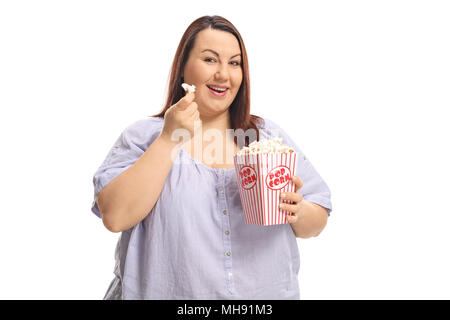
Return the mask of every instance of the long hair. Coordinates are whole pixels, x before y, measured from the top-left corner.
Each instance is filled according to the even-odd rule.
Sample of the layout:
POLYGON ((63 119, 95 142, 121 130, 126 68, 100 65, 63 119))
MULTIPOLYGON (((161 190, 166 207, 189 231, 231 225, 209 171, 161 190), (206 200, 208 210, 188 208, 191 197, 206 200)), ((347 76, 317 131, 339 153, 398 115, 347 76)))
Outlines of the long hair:
MULTIPOLYGON (((186 63, 195 40, 198 33, 206 28, 210 28, 231 33, 235 36, 239 43, 242 56, 242 61, 241 65, 243 76, 241 85, 235 98, 229 108, 230 117, 232 129, 236 130, 241 128, 244 132, 249 129, 256 130, 256 139, 259 140, 259 131, 257 126, 264 120, 260 117, 250 114, 250 86, 248 62, 248 58, 242 37, 233 24, 221 16, 213 15, 215 16, 203 16, 191 23, 183 35, 181 39, 173 60, 170 75, 169 85, 165 104, 161 112, 150 117, 160 117, 164 118, 165 113, 170 107, 181 99, 184 95, 184 91, 181 85, 184 81, 181 76, 182 71, 186 63)), ((245 140, 245 146, 248 146, 251 141, 245 140)), ((234 138, 236 144, 237 142, 237 135, 234 138)))

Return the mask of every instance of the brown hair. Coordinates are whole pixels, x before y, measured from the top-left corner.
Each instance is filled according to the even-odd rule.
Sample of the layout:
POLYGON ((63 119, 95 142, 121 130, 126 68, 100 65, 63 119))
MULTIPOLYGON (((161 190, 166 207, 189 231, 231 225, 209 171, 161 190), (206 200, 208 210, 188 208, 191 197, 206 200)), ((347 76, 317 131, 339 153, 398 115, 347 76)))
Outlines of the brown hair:
MULTIPOLYGON (((181 75, 188 58, 190 52, 193 47, 197 34, 204 29, 209 28, 228 32, 234 35, 238 41, 242 56, 242 62, 241 64, 243 76, 241 85, 237 94, 229 109, 232 129, 236 130, 241 128, 244 132, 248 129, 254 129, 256 132, 256 137, 259 141, 259 131, 257 126, 264 120, 260 117, 250 114, 250 86, 248 62, 247 54, 242 37, 232 23, 220 16, 215 15, 213 16, 203 16, 191 23, 183 35, 181 39, 172 64, 166 101, 164 106, 161 112, 150 117, 164 117, 166 111, 184 96, 184 91, 181 85, 184 81, 181 75)), ((253 141, 244 140, 246 146, 253 141)), ((237 136, 234 137, 236 144, 237 142, 237 136)))

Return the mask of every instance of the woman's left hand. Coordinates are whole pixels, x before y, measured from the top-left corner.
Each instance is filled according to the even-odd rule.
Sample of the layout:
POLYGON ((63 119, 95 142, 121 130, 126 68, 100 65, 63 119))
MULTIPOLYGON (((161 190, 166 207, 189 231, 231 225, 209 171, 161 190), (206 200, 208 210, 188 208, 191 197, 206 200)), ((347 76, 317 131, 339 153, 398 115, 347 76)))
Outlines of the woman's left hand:
POLYGON ((294 203, 290 204, 284 203, 280 203, 280 209, 291 212, 293 215, 286 215, 288 223, 294 223, 298 220, 301 215, 301 203, 303 200, 302 194, 296 192, 301 188, 302 188, 303 184, 302 180, 297 176, 292 176, 291 179, 295 186, 295 192, 285 192, 281 193, 281 200, 290 200, 294 203))

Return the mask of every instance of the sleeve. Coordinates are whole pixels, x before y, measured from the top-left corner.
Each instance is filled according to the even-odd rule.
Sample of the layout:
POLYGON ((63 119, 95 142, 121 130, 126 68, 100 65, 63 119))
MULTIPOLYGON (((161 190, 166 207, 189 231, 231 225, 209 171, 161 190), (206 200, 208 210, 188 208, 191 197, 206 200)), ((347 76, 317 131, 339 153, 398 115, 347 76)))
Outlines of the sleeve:
POLYGON ((295 175, 300 177, 303 182, 303 187, 297 191, 302 194, 304 200, 318 204, 327 209, 328 217, 332 211, 331 194, 330 189, 323 179, 316 170, 294 141, 287 135, 285 131, 272 121, 264 119, 266 132, 263 138, 270 139, 278 137, 282 138, 282 143, 291 147, 297 152, 297 162, 295 175))
POLYGON ((94 174, 93 178, 94 190, 94 199, 90 210, 101 219, 101 215, 98 207, 97 200, 98 195, 101 190, 116 177, 133 165, 143 154, 159 134, 162 128, 162 122, 154 118, 148 118, 137 121, 126 128, 120 135, 109 152, 101 165, 94 174))

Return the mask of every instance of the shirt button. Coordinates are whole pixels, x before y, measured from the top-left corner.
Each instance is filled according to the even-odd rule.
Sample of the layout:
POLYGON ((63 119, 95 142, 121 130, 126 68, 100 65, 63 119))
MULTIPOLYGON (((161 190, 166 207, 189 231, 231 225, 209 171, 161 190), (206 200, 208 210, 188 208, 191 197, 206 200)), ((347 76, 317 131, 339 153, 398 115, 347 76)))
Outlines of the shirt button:
POLYGON ((227 230, 226 232, 225 230, 225 234, 228 235, 231 233, 227 230))
POLYGON ((223 210, 223 214, 226 215, 227 214, 227 210, 223 210))
POLYGON ((231 256, 231 252, 229 250, 226 254, 227 256, 231 256))
POLYGON ((220 191, 220 194, 223 194, 224 192, 224 190, 222 188, 220 191))

